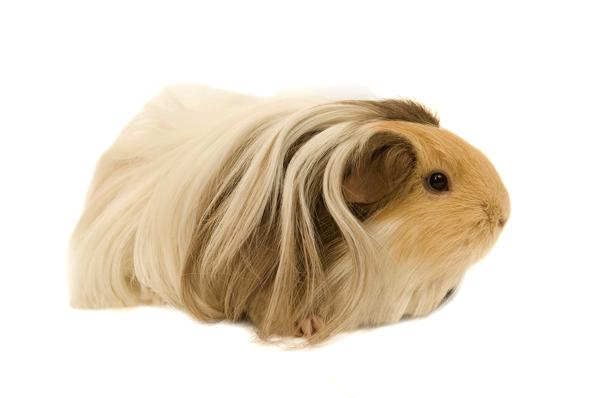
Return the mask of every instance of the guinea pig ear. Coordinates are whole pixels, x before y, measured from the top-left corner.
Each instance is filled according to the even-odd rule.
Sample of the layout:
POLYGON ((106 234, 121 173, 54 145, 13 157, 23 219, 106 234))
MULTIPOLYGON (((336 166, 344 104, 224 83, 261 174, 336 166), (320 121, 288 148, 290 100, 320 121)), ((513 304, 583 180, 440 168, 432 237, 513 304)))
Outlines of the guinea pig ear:
POLYGON ((359 147, 349 162, 343 185, 343 192, 346 201, 352 204, 363 205, 369 205, 385 201, 401 191, 403 184, 414 171, 416 163, 416 155, 413 147, 409 141, 399 135, 390 133, 377 133, 371 137, 359 147))

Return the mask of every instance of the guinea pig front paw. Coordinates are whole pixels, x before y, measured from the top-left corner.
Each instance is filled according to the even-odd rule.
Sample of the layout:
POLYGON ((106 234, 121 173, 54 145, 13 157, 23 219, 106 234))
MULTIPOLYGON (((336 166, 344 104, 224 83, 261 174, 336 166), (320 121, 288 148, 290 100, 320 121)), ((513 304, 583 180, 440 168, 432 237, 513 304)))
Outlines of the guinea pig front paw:
POLYGON ((317 317, 312 317, 301 320, 297 324, 296 337, 310 337, 319 331, 324 325, 323 320, 317 317))
POLYGON ((448 290, 444 297, 442 299, 439 305, 437 306, 441 306, 445 304, 454 296, 456 292, 456 288, 450 288, 452 289, 448 290))

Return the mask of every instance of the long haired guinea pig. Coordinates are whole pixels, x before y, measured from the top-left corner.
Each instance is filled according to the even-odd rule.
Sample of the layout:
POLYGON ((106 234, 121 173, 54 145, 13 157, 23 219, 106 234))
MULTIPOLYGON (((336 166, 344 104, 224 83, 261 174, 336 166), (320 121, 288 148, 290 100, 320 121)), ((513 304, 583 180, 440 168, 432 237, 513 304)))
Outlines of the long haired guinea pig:
POLYGON ((332 102, 322 98, 282 96, 268 99, 230 93, 199 86, 180 85, 167 88, 133 119, 98 163, 83 213, 71 240, 71 300, 74 307, 97 308, 162 303, 182 308, 197 318, 208 321, 250 319, 261 338, 303 335, 313 344, 341 331, 396 322, 405 317, 422 317, 439 306, 460 281, 467 268, 488 252, 509 217, 509 196, 494 167, 482 153, 439 125, 438 118, 417 102, 402 100, 363 101, 351 100, 332 102))

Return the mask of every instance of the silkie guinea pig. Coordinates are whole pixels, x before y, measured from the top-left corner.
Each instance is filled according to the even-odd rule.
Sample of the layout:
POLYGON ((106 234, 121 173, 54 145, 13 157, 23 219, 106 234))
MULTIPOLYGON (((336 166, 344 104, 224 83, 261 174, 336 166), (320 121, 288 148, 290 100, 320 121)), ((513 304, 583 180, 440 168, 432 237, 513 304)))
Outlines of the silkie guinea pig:
POLYGON ((259 98, 191 85, 180 85, 166 88, 133 119, 98 162, 81 218, 72 236, 70 252, 71 305, 82 308, 104 308, 154 303, 176 306, 205 321, 250 319, 262 339, 303 334, 309 343, 317 343, 341 331, 396 322, 405 317, 422 317, 438 307, 459 283, 467 268, 486 254, 497 239, 510 213, 509 195, 491 162, 478 150, 440 126, 437 117, 420 104, 406 100, 356 100, 334 101, 308 96, 259 98))

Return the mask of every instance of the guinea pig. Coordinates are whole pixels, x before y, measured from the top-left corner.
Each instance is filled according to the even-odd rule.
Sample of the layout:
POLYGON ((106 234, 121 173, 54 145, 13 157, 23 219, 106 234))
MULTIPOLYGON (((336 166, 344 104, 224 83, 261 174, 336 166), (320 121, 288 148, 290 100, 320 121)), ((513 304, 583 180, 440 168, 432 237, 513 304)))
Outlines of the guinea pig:
POLYGON ((392 323, 407 317, 421 317, 433 311, 454 291, 469 266, 483 257, 496 241, 510 214, 509 196, 495 168, 481 152, 451 132, 440 127, 438 118, 421 104, 410 100, 329 100, 305 95, 262 98, 237 94, 194 85, 178 85, 167 88, 142 109, 99 160, 82 215, 72 237, 70 249, 70 286, 72 306, 80 308, 100 308, 164 303, 184 310, 200 320, 250 320, 262 339, 301 335, 314 344, 342 331, 392 323))

